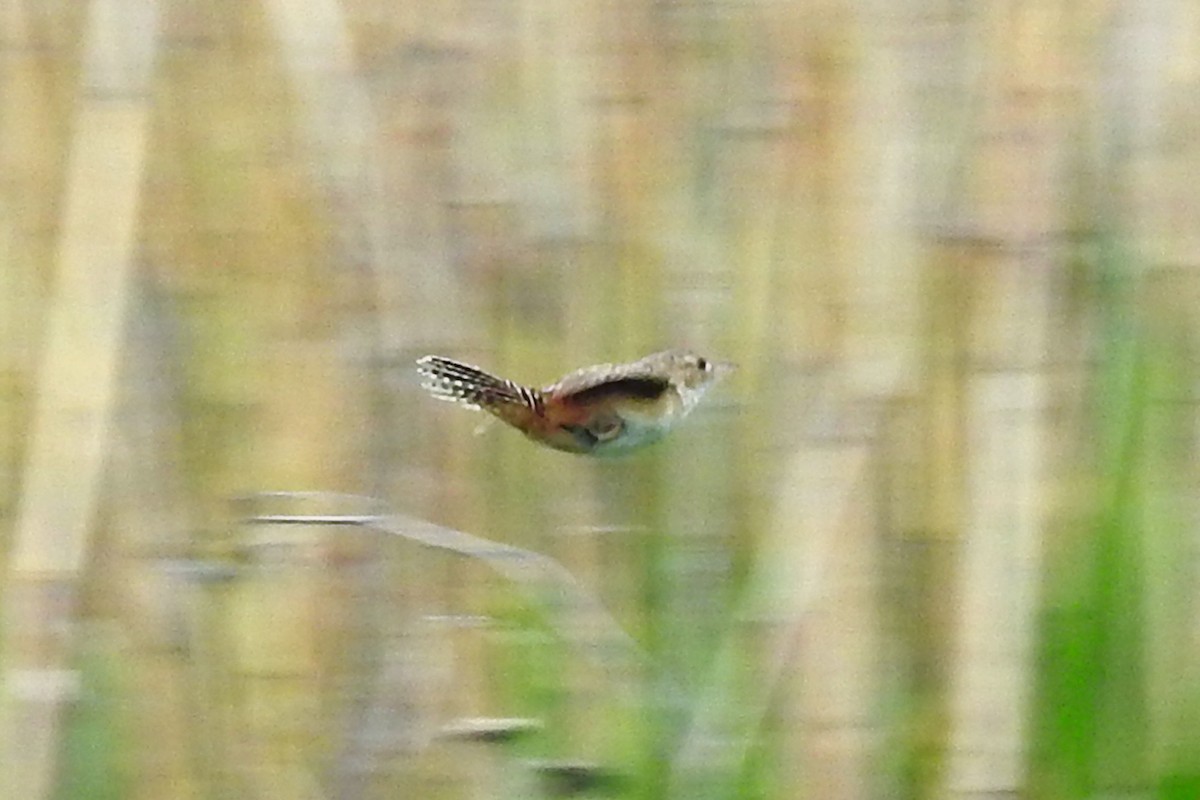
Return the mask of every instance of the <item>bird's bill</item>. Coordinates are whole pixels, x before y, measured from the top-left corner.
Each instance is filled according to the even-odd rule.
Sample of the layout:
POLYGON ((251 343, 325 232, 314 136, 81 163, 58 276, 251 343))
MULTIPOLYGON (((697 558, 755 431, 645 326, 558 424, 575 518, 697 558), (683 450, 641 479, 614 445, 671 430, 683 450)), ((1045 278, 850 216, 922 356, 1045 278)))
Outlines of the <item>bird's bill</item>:
POLYGON ((710 360, 712 367, 712 372, 714 380, 719 380, 723 379, 737 370, 739 366, 735 363, 730 361, 710 360))

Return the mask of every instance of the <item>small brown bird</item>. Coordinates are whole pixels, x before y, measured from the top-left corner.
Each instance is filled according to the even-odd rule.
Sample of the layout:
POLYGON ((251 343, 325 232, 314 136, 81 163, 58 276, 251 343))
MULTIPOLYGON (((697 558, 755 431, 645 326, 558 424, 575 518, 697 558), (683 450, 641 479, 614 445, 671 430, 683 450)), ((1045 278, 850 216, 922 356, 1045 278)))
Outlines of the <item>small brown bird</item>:
POLYGON ((602 456, 622 454, 658 441, 686 416, 717 381, 734 368, 732 364, 708 360, 691 352, 674 350, 657 353, 627 364, 601 364, 580 369, 539 390, 491 374, 477 367, 432 354, 416 361, 426 390, 438 398, 489 412, 535 441, 565 452, 602 456))

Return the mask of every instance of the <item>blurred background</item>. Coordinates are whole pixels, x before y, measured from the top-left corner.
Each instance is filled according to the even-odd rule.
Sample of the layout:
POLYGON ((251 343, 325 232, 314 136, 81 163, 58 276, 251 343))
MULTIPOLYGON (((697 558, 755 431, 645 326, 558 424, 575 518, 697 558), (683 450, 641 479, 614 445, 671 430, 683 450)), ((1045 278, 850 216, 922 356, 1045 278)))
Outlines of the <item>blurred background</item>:
POLYGON ((1200 798, 1200 316, 1200 5, 1185 0, 779 1, 767 0, 0 0, 0 758, 4 797, 21 798, 877 798, 1200 798), (538 386, 589 363, 630 360, 666 347, 688 347, 741 365, 667 441, 624 460, 598 461, 550 451, 421 393, 411 362, 432 351, 538 386))

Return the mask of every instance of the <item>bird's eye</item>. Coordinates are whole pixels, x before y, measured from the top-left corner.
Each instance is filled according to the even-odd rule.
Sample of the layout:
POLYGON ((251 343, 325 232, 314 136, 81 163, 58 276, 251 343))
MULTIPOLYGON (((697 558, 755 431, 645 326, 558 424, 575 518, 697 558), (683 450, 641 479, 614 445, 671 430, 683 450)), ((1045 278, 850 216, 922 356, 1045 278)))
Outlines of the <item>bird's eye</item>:
POLYGON ((696 367, 702 371, 707 371, 711 368, 711 364, 703 357, 698 357, 696 360, 696 367))

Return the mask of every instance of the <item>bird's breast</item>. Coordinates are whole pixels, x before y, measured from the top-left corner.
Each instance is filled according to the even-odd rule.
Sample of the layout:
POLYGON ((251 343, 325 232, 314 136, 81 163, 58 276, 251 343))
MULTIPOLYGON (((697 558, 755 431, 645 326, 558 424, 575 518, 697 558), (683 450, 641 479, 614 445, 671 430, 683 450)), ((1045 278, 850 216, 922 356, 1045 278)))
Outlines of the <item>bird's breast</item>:
POLYGON ((660 440, 685 413, 684 405, 676 392, 667 391, 654 398, 634 395, 601 395, 583 403, 576 397, 552 398, 547 402, 544 414, 536 423, 522 429, 527 435, 555 449, 598 456, 620 455, 660 440))

